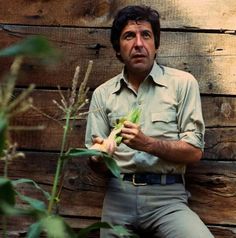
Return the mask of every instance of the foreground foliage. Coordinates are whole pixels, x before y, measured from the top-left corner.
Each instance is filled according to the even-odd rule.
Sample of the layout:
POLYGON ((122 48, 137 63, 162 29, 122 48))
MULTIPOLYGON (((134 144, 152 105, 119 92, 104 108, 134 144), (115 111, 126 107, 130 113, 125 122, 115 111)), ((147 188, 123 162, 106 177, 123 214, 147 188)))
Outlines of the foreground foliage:
POLYGON ((7 237, 7 220, 14 216, 29 216, 34 218, 35 223, 31 224, 28 230, 27 237, 34 238, 40 237, 43 232, 47 237, 66 238, 82 238, 87 237, 90 232, 101 228, 112 229, 120 236, 135 237, 127 230, 123 227, 119 226, 113 226, 107 223, 99 222, 81 230, 76 234, 72 228, 66 223, 62 217, 54 213, 55 207, 58 203, 60 194, 58 184, 62 182, 65 166, 69 159, 76 157, 103 156, 105 163, 110 170, 116 177, 120 177, 120 171, 114 160, 106 153, 95 150, 90 150, 82 148, 70 148, 68 142, 68 138, 72 128, 73 121, 81 115, 79 112, 84 106, 88 102, 87 97, 88 88, 86 86, 87 81, 92 68, 92 62, 89 63, 88 70, 80 87, 77 93, 77 86, 80 68, 77 66, 72 83, 72 87, 70 91, 70 96, 67 101, 59 87, 59 92, 61 96, 61 103, 54 102, 63 112, 65 116, 65 122, 61 147, 51 193, 43 190, 37 183, 30 179, 26 179, 11 180, 8 176, 8 167, 9 163, 16 158, 24 155, 16 150, 16 143, 12 143, 10 136, 10 129, 9 120, 19 113, 27 110, 32 107, 32 99, 30 95, 35 86, 32 84, 17 97, 13 98, 14 89, 20 67, 25 57, 36 57, 43 62, 48 62, 58 57, 58 53, 49 43, 45 38, 38 36, 27 38, 23 41, 0 51, 0 57, 13 56, 15 58, 9 72, 1 82, 0 87, 0 159, 4 161, 4 168, 3 175, 0 179, 0 215, 2 216, 3 238, 7 237), (24 183, 29 183, 42 192, 48 204, 46 204, 42 201, 22 194, 17 190, 17 186, 24 183), (28 205, 21 207, 16 203, 16 197, 28 205))

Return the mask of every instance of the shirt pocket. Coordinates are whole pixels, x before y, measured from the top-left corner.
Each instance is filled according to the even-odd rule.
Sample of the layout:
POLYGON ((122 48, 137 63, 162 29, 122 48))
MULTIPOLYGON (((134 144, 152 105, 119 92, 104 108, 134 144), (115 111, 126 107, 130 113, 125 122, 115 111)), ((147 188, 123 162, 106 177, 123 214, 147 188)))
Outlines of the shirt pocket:
POLYGON ((152 112, 151 115, 152 128, 157 134, 162 135, 166 135, 176 133, 178 132, 177 127, 177 122, 176 113, 173 111, 163 111, 161 112, 152 112))

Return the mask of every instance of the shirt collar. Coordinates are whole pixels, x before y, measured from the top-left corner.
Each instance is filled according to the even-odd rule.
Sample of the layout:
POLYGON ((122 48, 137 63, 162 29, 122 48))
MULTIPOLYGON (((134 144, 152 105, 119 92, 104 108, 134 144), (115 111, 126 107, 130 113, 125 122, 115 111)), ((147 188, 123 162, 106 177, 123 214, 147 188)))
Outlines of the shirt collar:
MULTIPOLYGON (((164 75, 165 71, 163 67, 155 62, 154 63, 152 69, 148 77, 151 77, 156 84, 162 86, 167 87, 167 84, 164 78, 164 75)), ((118 92, 121 88, 123 84, 128 84, 127 81, 125 74, 125 68, 124 66, 122 72, 118 75, 116 76, 116 80, 117 78, 114 88, 115 89, 111 92, 114 93, 118 92)))
POLYGON ((151 76, 154 82, 158 85, 162 86, 167 87, 167 83, 164 76, 165 72, 165 71, 164 67, 160 65, 155 62, 154 63, 153 67, 149 75, 150 76, 151 76))
POLYGON ((126 84, 127 85, 128 85, 127 78, 126 80, 125 73, 125 69, 123 66, 122 72, 118 75, 116 76, 116 80, 114 88, 112 92, 112 93, 116 93, 117 92, 121 89, 122 85, 126 84))

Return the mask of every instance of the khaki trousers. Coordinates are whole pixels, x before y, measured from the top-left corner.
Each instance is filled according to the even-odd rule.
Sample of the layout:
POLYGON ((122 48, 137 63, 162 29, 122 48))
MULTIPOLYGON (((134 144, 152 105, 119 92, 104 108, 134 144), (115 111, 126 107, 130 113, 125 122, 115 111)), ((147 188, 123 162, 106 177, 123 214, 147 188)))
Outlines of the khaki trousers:
MULTIPOLYGON (((130 181, 121 181, 115 178, 111 178, 109 182, 107 191, 104 199, 103 208, 102 220, 114 225, 123 225, 141 237, 146 238, 156 237, 163 238, 212 238, 213 236, 205 225, 200 219, 197 214, 192 211, 188 206, 187 201, 189 195, 183 184, 178 183, 170 185, 158 185, 134 186, 130 181)), ((101 229, 100 238, 112 238, 119 237, 110 229, 101 229)))

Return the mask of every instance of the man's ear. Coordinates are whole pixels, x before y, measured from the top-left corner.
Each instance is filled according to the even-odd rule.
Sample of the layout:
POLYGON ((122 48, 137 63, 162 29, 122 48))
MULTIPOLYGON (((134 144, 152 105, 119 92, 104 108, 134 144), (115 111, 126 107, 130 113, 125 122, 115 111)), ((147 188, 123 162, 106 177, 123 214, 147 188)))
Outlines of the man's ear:
POLYGON ((120 52, 116 52, 116 56, 123 64, 123 62, 120 52))

